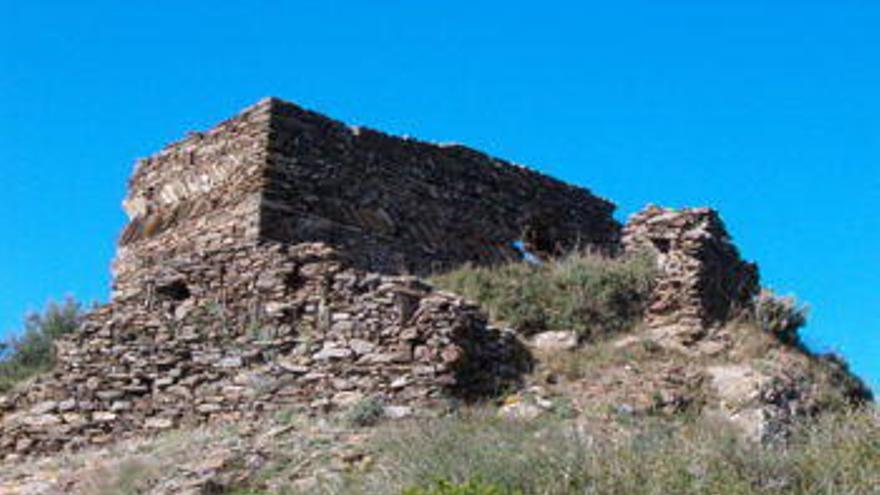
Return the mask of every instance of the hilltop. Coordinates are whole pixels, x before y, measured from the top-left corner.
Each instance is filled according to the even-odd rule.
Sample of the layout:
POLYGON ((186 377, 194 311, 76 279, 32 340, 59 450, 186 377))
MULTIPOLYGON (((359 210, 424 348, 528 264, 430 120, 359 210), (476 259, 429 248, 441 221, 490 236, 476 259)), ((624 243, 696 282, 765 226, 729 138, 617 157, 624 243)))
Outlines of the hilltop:
MULTIPOLYGON (((0 488, 13 493, 233 493, 237 490, 377 492, 368 485, 385 476, 381 491, 428 483, 431 472, 404 469, 403 461, 440 455, 424 448, 399 457, 407 442, 502 442, 546 451, 550 469, 583 466, 608 474, 616 470, 591 454, 627 455, 620 445, 655 435, 643 459, 668 449, 681 454, 680 438, 720 435, 735 444, 724 459, 746 461, 748 449, 785 449, 802 441, 851 445, 866 472, 846 478, 857 490, 872 486, 864 474, 877 467, 877 419, 868 407, 872 394, 838 357, 811 354, 797 336, 806 316, 796 302, 762 289, 757 265, 742 259, 718 212, 706 207, 675 209, 650 205, 621 225, 613 218, 614 204, 590 191, 464 147, 436 145, 351 126, 271 97, 207 131, 194 133, 136 164, 124 205, 130 221, 119 238, 111 302, 90 312, 75 331, 56 340, 56 366, 0 397, 0 454, 6 458, 0 488), (382 475, 382 458, 397 455, 400 477, 382 475), (822 424, 830 437, 820 437, 810 424, 822 424), (844 425, 827 418, 842 415, 853 420, 844 425)), ((493 471, 460 471, 452 458, 435 476, 473 486, 437 488, 438 493, 506 493, 535 488, 538 481, 494 479, 493 471)), ((753 489, 798 489, 813 482, 803 466, 817 462, 816 451, 805 450, 753 489)), ((547 480, 546 493, 589 493, 583 471, 567 487, 547 480)), ((508 444, 494 471, 501 476, 515 460, 508 444)), ((754 474, 747 469, 724 479, 737 483, 754 474)), ((485 452, 467 463, 494 458, 485 452)))

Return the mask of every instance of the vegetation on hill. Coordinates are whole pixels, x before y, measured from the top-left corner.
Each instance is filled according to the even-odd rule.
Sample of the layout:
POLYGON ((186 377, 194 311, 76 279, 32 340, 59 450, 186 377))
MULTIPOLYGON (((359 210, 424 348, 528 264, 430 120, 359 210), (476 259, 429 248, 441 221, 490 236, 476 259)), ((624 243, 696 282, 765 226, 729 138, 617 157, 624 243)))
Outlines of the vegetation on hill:
POLYGON ((156 438, 75 454, 28 466, 9 466, 6 475, 20 480, 22 468, 37 479, 53 477, 60 470, 67 471, 65 493, 88 495, 128 495, 178 493, 180 488, 198 479, 206 492, 227 495, 667 495, 873 495, 880 484, 880 413, 871 408, 826 416, 800 427, 786 443, 763 446, 743 441, 725 425, 698 418, 626 424, 628 436, 606 436, 600 431, 581 428, 562 416, 551 416, 535 420, 511 421, 497 417, 491 409, 480 408, 441 418, 385 422, 373 428, 354 427, 342 417, 314 418, 295 416, 257 424, 242 423, 165 433, 156 438))
POLYGON ((793 296, 779 296, 769 289, 763 289, 754 301, 753 319, 758 328, 774 336, 783 343, 796 346, 802 346, 799 332, 807 322, 808 307, 798 302, 793 296))
MULTIPOLYGON (((757 298, 752 314, 725 327, 731 344, 722 354, 689 354, 660 346, 647 335, 616 335, 638 328, 656 276, 653 260, 643 255, 612 259, 589 253, 574 253, 561 260, 539 264, 521 262, 492 267, 466 267, 432 278, 436 285, 462 294, 481 304, 493 318, 527 335, 546 330, 575 330, 587 346, 542 354, 525 387, 496 402, 461 407, 447 415, 421 412, 408 419, 391 420, 380 397, 367 397, 347 410, 318 417, 282 410, 249 422, 177 430, 149 438, 56 458, 50 463, 10 466, 7 480, 0 471, 0 483, 31 477, 42 484, 44 470, 64 471, 72 493, 119 495, 172 493, 188 483, 224 495, 633 495, 688 494, 749 495, 871 495, 880 487, 880 412, 873 406, 860 407, 871 394, 838 358, 811 356, 798 335, 806 320, 806 308, 790 297, 779 297, 766 290, 757 298), (685 373, 690 367, 739 364, 773 377, 778 365, 817 392, 815 414, 797 417, 790 433, 769 444, 746 439, 733 423, 695 407, 672 407, 673 414, 661 414, 662 406, 693 393, 693 405, 715 400, 705 375, 676 389, 657 389, 662 374, 686 382, 694 377, 685 373), (498 413, 507 405, 531 403, 537 396, 546 403, 536 416, 514 417, 498 413), (627 386, 650 398, 656 408, 634 408, 627 386), (584 384, 598 387, 591 396, 584 384), (597 407, 585 410, 584 401, 597 407)), ((53 365, 53 340, 76 329, 83 318, 80 304, 70 299, 28 316, 21 336, 6 343, 0 366, 0 393, 53 365)))
POLYGON ((759 446, 739 440, 735 432, 722 425, 701 420, 646 424, 638 428, 626 439, 603 438, 591 432, 580 430, 563 421, 512 422, 485 415, 457 416, 385 430, 378 441, 381 467, 342 490, 327 493, 377 493, 416 495, 508 495, 531 494, 551 495, 728 494, 872 494, 880 484, 880 417, 873 409, 827 416, 801 426, 786 445, 759 446))
POLYGON ((480 304, 494 320, 510 325, 525 335, 545 330, 571 330, 577 332, 583 341, 632 329, 639 321, 649 298, 656 274, 655 262, 646 254, 642 254, 611 258, 588 252, 574 252, 558 260, 542 263, 519 262, 489 267, 466 266, 450 272, 433 277, 432 281, 439 287, 462 295, 480 304))
POLYGON ((81 304, 70 297, 61 302, 49 302, 41 312, 35 312, 26 315, 23 329, 14 336, 0 344, 0 393, 6 392, 17 384, 51 368, 54 363, 55 356, 53 342, 59 337, 74 331, 82 321, 83 311, 81 304))

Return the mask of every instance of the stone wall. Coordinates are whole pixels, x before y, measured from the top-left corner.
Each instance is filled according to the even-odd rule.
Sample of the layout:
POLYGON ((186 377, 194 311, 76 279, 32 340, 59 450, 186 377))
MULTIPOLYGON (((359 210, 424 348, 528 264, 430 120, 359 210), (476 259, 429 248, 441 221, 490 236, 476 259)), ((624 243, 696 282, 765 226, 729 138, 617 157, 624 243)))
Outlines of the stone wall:
POLYGON ((531 253, 549 255, 567 251, 579 245, 612 248, 618 243, 619 226, 612 218, 614 205, 582 188, 572 186, 533 171, 488 156, 462 146, 442 146, 391 136, 365 128, 353 128, 279 100, 270 100, 272 117, 267 184, 262 211, 261 232, 264 237, 286 242, 323 241, 349 251, 365 268, 380 272, 424 274, 469 262, 488 263, 517 259, 522 255, 513 245, 520 240, 531 253))
POLYGON ((91 314, 80 332, 60 341, 56 370, 0 401, 0 454, 45 452, 188 423, 238 418, 283 406, 313 411, 345 407, 365 396, 377 396, 389 403, 415 405, 486 396, 512 383, 530 362, 512 335, 490 327, 478 308, 454 295, 439 293, 407 273, 425 274, 466 262, 491 263, 522 257, 515 241, 537 255, 551 255, 580 245, 615 250, 620 227, 612 218, 613 205, 581 189, 459 146, 438 146, 351 127, 275 99, 266 99, 205 133, 195 133, 137 164, 124 205, 130 219, 121 236, 114 268, 113 302, 91 314))
POLYGON ((443 405, 448 398, 474 399, 516 383, 528 360, 511 334, 489 327, 478 308, 451 294, 439 293, 413 277, 382 275, 355 269, 330 246, 319 244, 257 244, 212 252, 187 253, 154 270, 151 285, 134 298, 108 305, 91 314, 81 330, 59 344, 58 368, 0 402, 0 454, 34 454, 114 440, 135 434, 210 421, 236 420, 289 407, 309 413, 343 409, 366 397, 377 397, 386 404, 410 407, 443 405))
POLYGON ((656 257, 660 273, 646 316, 648 327, 674 329, 675 334, 687 340, 698 338, 710 327, 731 320, 741 311, 750 307, 759 287, 757 266, 741 259, 716 211, 708 208, 695 208, 678 210, 651 206, 631 217, 623 230, 623 241, 626 251, 648 250, 656 257))
POLYGON ((129 184, 129 192, 123 204, 130 221, 120 236, 119 247, 114 265, 114 297, 131 297, 142 289, 134 280, 142 269, 160 264, 181 253, 220 249, 255 241, 258 237, 260 205, 264 186, 265 159, 268 146, 269 111, 266 104, 256 104, 205 133, 193 133, 184 140, 171 144, 157 154, 138 162, 129 184))
POLYGON ((519 258, 523 254, 513 245, 520 240, 528 251, 538 255, 553 255, 582 245, 611 250, 618 244, 620 225, 611 217, 615 206, 583 189, 461 146, 443 146, 390 136, 373 130, 356 128, 270 97, 206 132, 195 133, 137 164, 124 205, 131 220, 122 234, 114 269, 115 298, 131 297, 140 290, 138 272, 182 253, 226 248, 263 239, 288 243, 323 242, 348 252, 350 261, 365 269, 390 274, 426 274, 468 262, 491 263, 519 258))

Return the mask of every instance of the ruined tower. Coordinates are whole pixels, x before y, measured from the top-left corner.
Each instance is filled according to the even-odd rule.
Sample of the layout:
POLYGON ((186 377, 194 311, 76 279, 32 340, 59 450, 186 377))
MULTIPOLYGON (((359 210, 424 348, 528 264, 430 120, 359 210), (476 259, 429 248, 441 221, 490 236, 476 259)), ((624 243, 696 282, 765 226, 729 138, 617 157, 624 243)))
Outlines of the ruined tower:
POLYGON ((153 269, 187 253, 205 253, 240 246, 274 242, 290 245, 321 241, 343 254, 350 264, 369 271, 387 274, 427 274, 469 262, 478 264, 512 260, 521 255, 513 245, 519 240, 534 254, 555 254, 580 246, 608 249, 618 242, 619 226, 612 218, 613 204, 585 190, 461 146, 440 146, 350 126, 276 99, 265 99, 207 132, 195 133, 137 164, 124 205, 131 221, 122 235, 115 270, 116 297, 127 297, 142 291, 149 279, 156 279, 153 269))
POLYGON ((709 208, 670 209, 651 205, 630 218, 623 230, 622 242, 628 251, 647 251, 656 259, 659 270, 658 278, 645 319, 646 326, 667 335, 682 344, 689 345, 703 338, 709 330, 725 323, 747 311, 760 288, 758 270, 755 264, 742 260, 717 212, 709 208))
POLYGON ((287 406, 318 412, 345 407, 365 397, 380 397, 385 403, 415 405, 482 396, 518 379, 522 356, 512 332, 491 327, 478 307, 454 295, 435 291, 418 277, 465 263, 495 263, 522 257, 516 244, 541 257, 580 247, 616 250, 620 226, 612 217, 613 205, 585 190, 461 146, 440 146, 352 127, 276 99, 265 99, 209 131, 194 133, 136 164, 124 206, 131 220, 122 232, 114 265, 113 301, 91 313, 80 330, 59 342, 57 369, 0 402, 0 454, 44 452, 206 421, 237 420, 287 406))

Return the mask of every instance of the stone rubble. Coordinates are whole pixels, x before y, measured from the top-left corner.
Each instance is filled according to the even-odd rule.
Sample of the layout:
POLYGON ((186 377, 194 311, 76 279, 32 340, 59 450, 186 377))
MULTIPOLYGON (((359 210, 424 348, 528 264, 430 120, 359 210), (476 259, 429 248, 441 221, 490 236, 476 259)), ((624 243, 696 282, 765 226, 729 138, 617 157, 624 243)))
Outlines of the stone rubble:
MULTIPOLYGON (((296 405, 315 413, 348 407, 369 396, 397 406, 441 405, 449 398, 473 399, 516 382, 527 360, 511 332, 491 328, 477 306, 451 294, 438 293, 415 277, 373 274, 352 268, 335 257, 333 249, 321 244, 280 245, 270 244, 192 255, 175 261, 173 270, 156 279, 156 291, 144 291, 140 297, 117 301, 92 313, 81 330, 59 344, 58 366, 55 371, 7 398, 1 431, 0 452, 33 453, 111 441, 138 432, 155 431, 216 420, 236 421, 269 411, 296 405), (216 266, 224 266, 238 278, 226 277, 222 300, 214 290, 216 266), (162 289, 185 279, 191 288, 187 299, 179 300, 162 289)), ((405 415, 399 407, 391 412, 405 415)))

